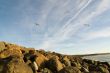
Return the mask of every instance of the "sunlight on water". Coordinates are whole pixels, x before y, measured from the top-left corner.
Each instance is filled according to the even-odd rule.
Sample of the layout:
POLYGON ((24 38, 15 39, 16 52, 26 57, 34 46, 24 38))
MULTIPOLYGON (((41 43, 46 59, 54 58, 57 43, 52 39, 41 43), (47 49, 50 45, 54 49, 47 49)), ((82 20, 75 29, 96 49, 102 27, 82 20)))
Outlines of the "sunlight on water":
POLYGON ((83 58, 95 60, 100 61, 109 62, 110 64, 110 54, 106 54, 108 55, 101 55, 91 56, 87 56, 83 57, 83 58))

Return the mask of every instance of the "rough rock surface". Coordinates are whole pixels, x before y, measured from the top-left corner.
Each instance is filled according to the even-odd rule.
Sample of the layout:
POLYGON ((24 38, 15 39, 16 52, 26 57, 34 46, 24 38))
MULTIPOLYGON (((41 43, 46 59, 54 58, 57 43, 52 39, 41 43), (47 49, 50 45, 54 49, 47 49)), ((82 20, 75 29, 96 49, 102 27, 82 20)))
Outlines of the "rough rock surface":
POLYGON ((17 56, 13 57, 9 57, 12 58, 9 62, 8 61, 4 68, 3 73, 33 73, 32 68, 31 70, 31 66, 30 68, 27 64, 24 63, 22 59, 15 57, 17 56))
POLYGON ((64 68, 58 73, 81 73, 81 71, 76 67, 75 67, 68 66, 64 68))
POLYGON ((57 56, 55 56, 51 58, 47 63, 47 67, 51 70, 57 72, 61 70, 62 68, 63 70, 63 66, 61 62, 59 61, 59 57, 57 56))
POLYGON ((32 48, 27 48, 13 44, 8 43, 4 42, 0 42, 0 73, 110 73, 110 64, 107 62, 93 61, 95 60, 82 59, 81 57, 77 56, 68 55, 64 55, 53 52, 46 52, 43 50, 36 50, 32 48))

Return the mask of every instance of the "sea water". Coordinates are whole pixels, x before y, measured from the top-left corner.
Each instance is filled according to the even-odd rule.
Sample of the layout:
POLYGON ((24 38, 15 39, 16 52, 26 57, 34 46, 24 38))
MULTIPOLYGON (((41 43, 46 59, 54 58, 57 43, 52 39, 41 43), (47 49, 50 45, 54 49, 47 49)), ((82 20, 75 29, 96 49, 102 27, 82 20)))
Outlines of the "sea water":
POLYGON ((83 57, 83 58, 88 59, 99 61, 105 62, 109 62, 110 64, 110 54, 105 54, 107 55, 100 55, 88 56, 83 57))

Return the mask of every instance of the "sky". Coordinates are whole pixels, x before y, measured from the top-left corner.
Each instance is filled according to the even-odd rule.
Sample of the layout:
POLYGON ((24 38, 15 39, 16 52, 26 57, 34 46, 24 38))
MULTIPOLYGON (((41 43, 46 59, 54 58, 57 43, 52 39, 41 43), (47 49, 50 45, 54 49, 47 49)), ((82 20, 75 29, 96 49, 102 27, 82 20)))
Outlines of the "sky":
POLYGON ((43 49, 47 51, 53 51, 64 54, 72 54, 70 55, 77 54, 83 54, 102 53, 110 52, 110 5, 110 0, 0 0, 0 41, 3 41, 21 45, 27 47, 32 47, 38 49, 43 49), (40 25, 35 25, 38 24, 40 25))

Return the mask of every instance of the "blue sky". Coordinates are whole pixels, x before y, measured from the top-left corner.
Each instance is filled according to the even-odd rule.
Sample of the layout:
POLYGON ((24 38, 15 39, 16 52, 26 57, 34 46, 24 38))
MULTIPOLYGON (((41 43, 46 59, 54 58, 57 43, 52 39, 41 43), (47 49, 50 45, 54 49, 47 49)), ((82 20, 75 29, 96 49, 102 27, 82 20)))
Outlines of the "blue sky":
POLYGON ((42 49, 46 50, 53 51, 65 54, 82 54, 95 53, 110 52, 110 26, 110 0, 0 0, 0 41, 4 41, 17 44, 28 47, 33 47, 37 49, 42 49), (40 25, 37 26, 35 25, 36 23, 40 25), (87 25, 88 23, 89 25, 89 26, 87 25))

